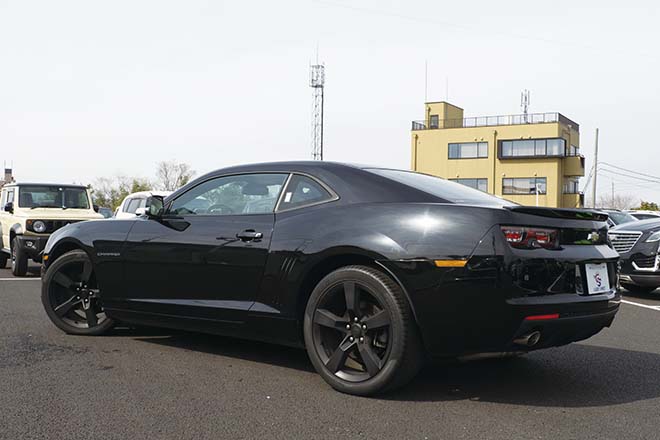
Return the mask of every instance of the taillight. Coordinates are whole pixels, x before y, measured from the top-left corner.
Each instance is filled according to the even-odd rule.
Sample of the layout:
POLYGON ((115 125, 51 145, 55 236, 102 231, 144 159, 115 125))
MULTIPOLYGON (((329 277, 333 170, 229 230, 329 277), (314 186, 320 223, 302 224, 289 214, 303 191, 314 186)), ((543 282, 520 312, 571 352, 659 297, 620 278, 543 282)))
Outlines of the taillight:
POLYGON ((502 226, 501 228, 506 240, 512 247, 524 249, 533 249, 537 248, 554 249, 559 248, 558 230, 554 229, 520 226, 502 226))

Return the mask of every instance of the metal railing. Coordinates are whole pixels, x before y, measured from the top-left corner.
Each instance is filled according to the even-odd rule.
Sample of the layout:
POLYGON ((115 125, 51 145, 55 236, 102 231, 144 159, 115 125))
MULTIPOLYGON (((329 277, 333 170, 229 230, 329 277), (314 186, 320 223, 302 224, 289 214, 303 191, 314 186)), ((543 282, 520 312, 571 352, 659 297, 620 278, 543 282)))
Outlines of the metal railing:
POLYGON ((571 126, 579 132, 579 125, 557 112, 549 113, 537 113, 510 115, 494 116, 483 116, 454 119, 434 120, 430 117, 428 125, 426 120, 416 121, 412 121, 412 130, 440 129, 453 128, 480 127, 507 125, 518 125, 560 122, 571 126))

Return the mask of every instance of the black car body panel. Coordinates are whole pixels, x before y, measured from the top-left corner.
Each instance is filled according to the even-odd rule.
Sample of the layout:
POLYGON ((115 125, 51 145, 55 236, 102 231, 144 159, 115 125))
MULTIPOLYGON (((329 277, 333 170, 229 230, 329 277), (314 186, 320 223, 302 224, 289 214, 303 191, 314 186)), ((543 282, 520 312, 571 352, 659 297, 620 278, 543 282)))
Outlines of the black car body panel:
POLYGON ((650 219, 636 222, 626 223, 611 229, 608 236, 621 256, 621 271, 622 281, 644 287, 660 287, 660 240, 648 241, 651 235, 660 231, 660 220, 650 219))
POLYGON ((320 279, 334 269, 355 263, 378 267, 400 284, 408 299, 428 353, 437 356, 518 349, 513 340, 527 332, 540 329, 545 332, 537 348, 560 345, 589 337, 611 323, 619 303, 617 272, 618 255, 605 241, 607 216, 598 212, 519 207, 493 197, 487 204, 458 204, 355 166, 313 162, 290 162, 243 166, 220 170, 197 179, 166 198, 166 206, 198 184, 219 176, 246 173, 298 173, 311 176, 329 187, 337 196, 325 203, 280 212, 250 215, 140 217, 133 220, 110 220, 69 225, 53 234, 46 247, 47 265, 65 252, 76 247, 86 250, 95 265, 104 308, 110 317, 126 322, 233 335, 301 347, 301 319, 307 298, 320 279), (561 247, 557 249, 515 249, 505 240, 500 225, 532 226, 560 230, 561 247), (583 294, 584 263, 608 263, 610 291, 595 295, 583 294), (529 315, 560 314, 553 322, 525 322, 529 315), (262 232, 259 240, 244 241, 236 237, 243 230, 262 232), (464 267, 436 267, 435 260, 466 261, 464 267), (576 266, 583 276, 576 277, 576 266))

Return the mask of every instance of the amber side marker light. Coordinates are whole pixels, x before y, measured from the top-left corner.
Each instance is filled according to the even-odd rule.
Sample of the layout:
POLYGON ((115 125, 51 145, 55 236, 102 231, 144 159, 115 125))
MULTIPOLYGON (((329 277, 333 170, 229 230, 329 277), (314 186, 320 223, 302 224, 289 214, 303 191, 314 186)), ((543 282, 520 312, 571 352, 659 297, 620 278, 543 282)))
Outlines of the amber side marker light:
POLYGON ((525 317, 525 321, 529 321, 546 320, 558 319, 559 318, 559 314, 557 314, 535 315, 525 317))
POLYGON ((434 260, 434 263, 436 267, 463 267, 467 264, 467 260, 434 260))
POLYGON ((46 253, 45 255, 42 256, 42 260, 45 261, 47 261, 49 257, 46 253))

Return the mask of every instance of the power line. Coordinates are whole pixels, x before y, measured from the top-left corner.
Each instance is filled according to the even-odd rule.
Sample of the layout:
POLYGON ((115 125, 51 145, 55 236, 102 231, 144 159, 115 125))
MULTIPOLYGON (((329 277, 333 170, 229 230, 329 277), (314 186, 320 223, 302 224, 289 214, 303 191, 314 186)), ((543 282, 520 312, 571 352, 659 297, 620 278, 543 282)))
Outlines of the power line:
POLYGON ((598 163, 605 165, 621 170, 640 175, 660 180, 660 177, 648 174, 642 173, 638 171, 628 169, 611 164, 607 162, 602 161, 598 163))
POLYGON ((603 172, 615 174, 621 176, 638 180, 657 184, 660 184, 660 180, 652 180, 640 177, 632 176, 618 172, 606 169, 600 168, 600 166, 598 170, 603 172))

